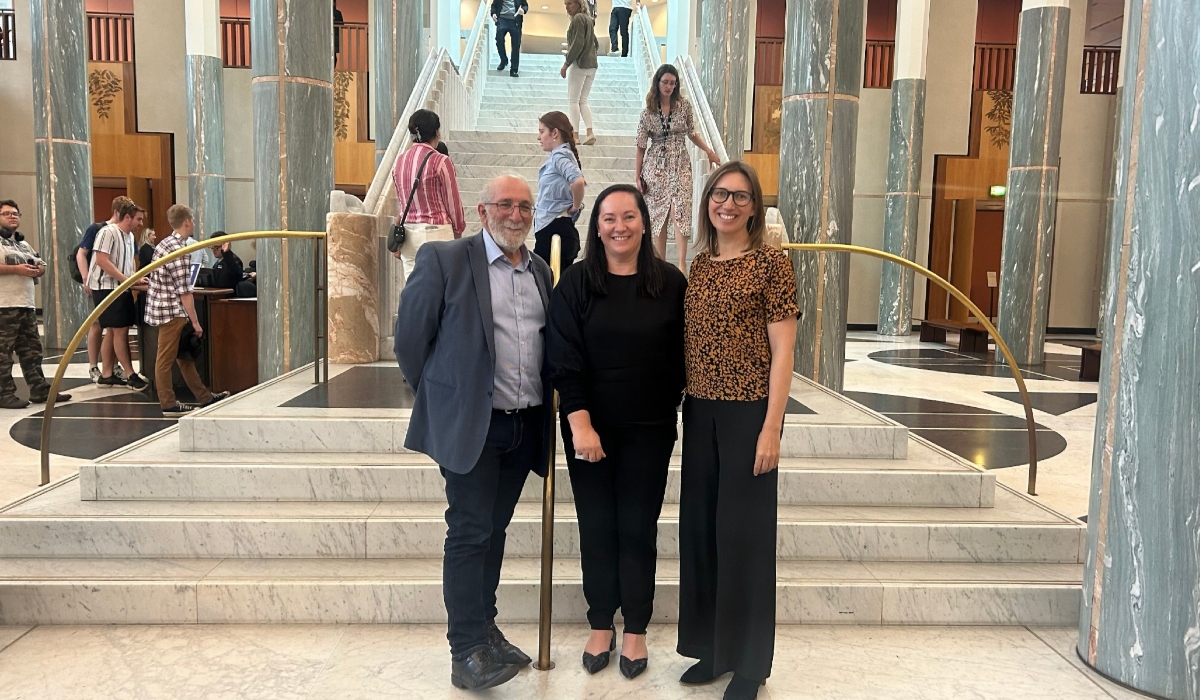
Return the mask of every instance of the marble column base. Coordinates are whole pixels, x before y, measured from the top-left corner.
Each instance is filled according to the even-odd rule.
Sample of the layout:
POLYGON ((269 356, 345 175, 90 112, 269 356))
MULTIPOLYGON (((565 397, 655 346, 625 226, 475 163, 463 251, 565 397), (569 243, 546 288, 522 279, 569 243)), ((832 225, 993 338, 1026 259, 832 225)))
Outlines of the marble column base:
POLYGON ((327 217, 328 275, 328 310, 329 362, 343 364, 357 364, 373 362, 379 360, 379 298, 376 217, 370 215, 346 213, 332 213, 327 217))

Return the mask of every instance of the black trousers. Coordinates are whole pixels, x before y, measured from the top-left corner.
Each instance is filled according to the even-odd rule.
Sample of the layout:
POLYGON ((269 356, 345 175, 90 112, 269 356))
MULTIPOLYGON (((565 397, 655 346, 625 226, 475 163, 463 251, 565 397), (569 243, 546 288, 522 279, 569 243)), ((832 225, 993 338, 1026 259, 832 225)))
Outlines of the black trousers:
POLYGON ((620 50, 623 57, 628 57, 630 49, 630 43, 629 30, 630 20, 633 10, 629 8, 613 8, 610 15, 609 31, 610 45, 610 52, 620 50), (618 44, 618 29, 620 34, 620 44, 618 44))
POLYGON ((511 415, 494 410, 483 450, 473 469, 465 475, 443 470, 448 506, 445 515, 448 528, 444 552, 443 588, 448 620, 448 638, 453 656, 460 660, 487 643, 487 627, 497 616, 496 595, 500 578, 507 528, 528 475, 539 456, 542 439, 542 407, 537 407, 511 415))
POLYGON ((564 446, 579 524, 583 588, 588 607, 588 621, 593 630, 609 630, 618 607, 623 612, 625 633, 644 634, 652 617, 657 553, 657 523, 663 504, 670 456, 678 434, 674 425, 648 426, 597 427, 606 457, 599 462, 591 463, 576 459, 569 425, 563 419, 564 446))
POLYGON ((519 69, 521 40, 523 31, 522 24, 518 19, 511 19, 500 17, 496 23, 496 44, 502 70, 505 65, 510 63, 510 58, 505 46, 505 36, 511 36, 511 64, 509 68, 511 74, 517 73, 519 69))
POLYGON ((568 216, 554 218, 550 223, 535 233, 535 247, 534 252, 550 265, 551 239, 556 234, 561 236, 561 265, 560 274, 566 270, 575 260, 580 250, 579 234, 574 222, 568 216))
POLYGON ((713 661, 717 674, 733 671, 749 680, 765 680, 770 674, 774 650, 776 593, 777 469, 757 477, 753 473, 757 439, 766 416, 767 399, 750 402, 705 400, 687 397, 683 409, 684 431, 680 515, 680 602, 677 650, 682 656, 713 661))

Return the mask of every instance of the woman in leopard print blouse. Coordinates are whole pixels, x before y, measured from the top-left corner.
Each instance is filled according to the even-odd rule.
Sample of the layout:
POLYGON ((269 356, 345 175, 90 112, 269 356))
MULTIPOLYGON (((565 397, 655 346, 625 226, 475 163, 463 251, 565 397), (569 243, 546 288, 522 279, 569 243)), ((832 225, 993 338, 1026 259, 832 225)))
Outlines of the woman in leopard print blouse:
POLYGON ((729 671, 735 673, 724 695, 726 700, 753 699, 771 670, 775 627, 777 472, 784 415, 792 377, 794 340, 798 313, 796 280, 787 253, 764 244, 765 214, 761 188, 753 168, 741 162, 730 162, 713 172, 702 195, 701 251, 694 260, 685 300, 685 354, 687 393, 683 413, 682 488, 680 502, 680 574, 679 653, 699 660, 680 679, 685 684, 708 682, 729 671))

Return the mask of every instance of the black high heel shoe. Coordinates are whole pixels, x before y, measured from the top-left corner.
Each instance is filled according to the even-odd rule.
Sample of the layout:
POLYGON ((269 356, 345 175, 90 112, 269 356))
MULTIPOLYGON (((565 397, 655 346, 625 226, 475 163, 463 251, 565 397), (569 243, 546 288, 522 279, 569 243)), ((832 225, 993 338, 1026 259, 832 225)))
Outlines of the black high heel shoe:
POLYGON ((632 680, 644 672, 648 665, 648 658, 632 660, 622 654, 619 659, 619 666, 621 674, 626 678, 632 680))
POLYGON ((582 665, 589 674, 595 674, 609 665, 611 651, 615 649, 615 624, 611 629, 612 635, 609 650, 596 655, 584 651, 582 655, 582 665))

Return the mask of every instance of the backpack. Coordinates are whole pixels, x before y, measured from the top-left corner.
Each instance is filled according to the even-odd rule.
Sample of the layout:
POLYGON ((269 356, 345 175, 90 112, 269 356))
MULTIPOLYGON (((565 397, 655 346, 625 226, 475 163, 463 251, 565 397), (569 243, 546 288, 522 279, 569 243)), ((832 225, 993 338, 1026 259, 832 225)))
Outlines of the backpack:
MULTIPOLYGON (((83 284, 84 280, 75 261, 78 251, 82 246, 83 239, 87 239, 87 231, 85 231, 80 243, 76 248, 71 260, 72 264, 69 267, 69 272, 72 279, 78 283, 83 284)), ((107 222, 98 222, 89 226, 89 230, 95 228, 95 233, 93 236, 93 245, 95 236, 107 222)), ((86 257, 89 268, 92 259, 93 249, 88 249, 86 257)))

